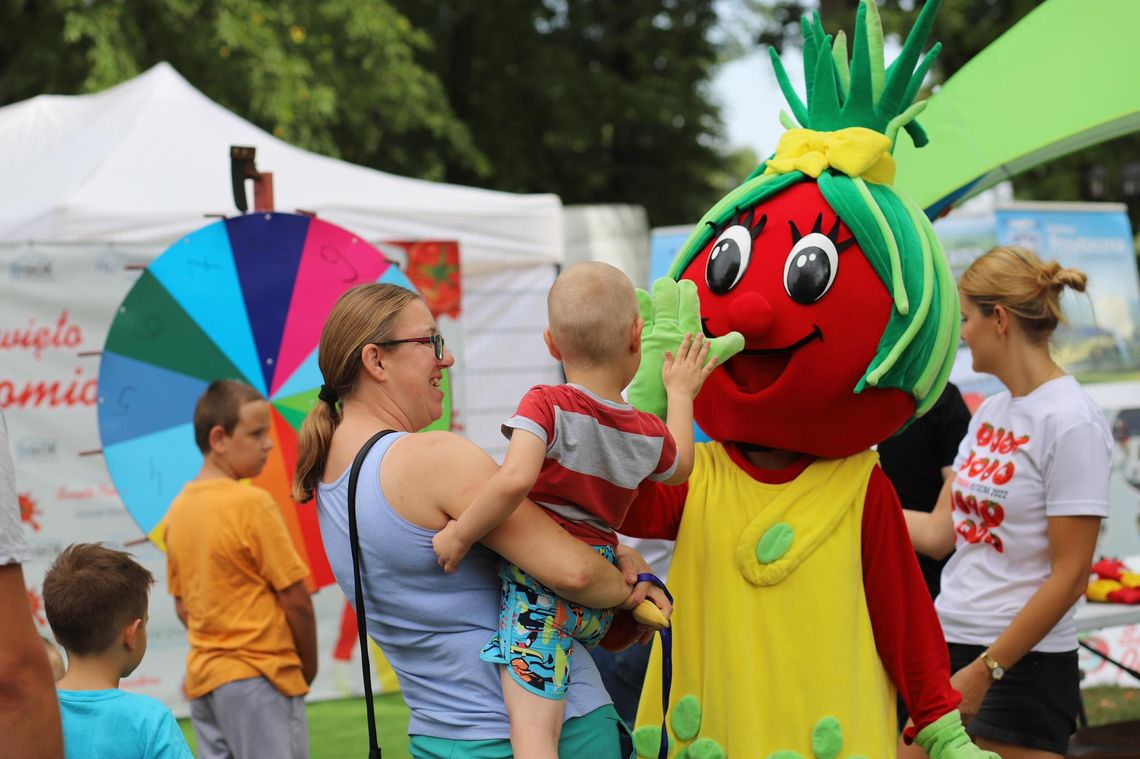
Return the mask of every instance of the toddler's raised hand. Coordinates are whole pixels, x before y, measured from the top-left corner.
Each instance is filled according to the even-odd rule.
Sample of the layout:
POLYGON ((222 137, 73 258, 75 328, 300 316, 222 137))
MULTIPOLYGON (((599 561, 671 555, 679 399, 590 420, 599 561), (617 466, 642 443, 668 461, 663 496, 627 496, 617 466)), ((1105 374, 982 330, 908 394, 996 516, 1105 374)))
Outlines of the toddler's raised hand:
POLYGON ((675 355, 669 351, 665 353, 662 370, 662 381, 667 393, 679 393, 693 399, 717 364, 716 356, 709 358, 709 343, 705 341, 703 334, 699 333, 695 336, 691 333, 686 333, 680 344, 675 355))

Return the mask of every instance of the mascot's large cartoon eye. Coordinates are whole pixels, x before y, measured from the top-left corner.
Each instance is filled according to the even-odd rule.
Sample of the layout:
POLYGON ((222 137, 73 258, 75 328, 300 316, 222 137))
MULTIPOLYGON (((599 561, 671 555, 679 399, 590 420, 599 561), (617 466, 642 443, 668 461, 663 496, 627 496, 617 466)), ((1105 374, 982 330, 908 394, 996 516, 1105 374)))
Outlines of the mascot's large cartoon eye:
POLYGON ((738 284, 749 265, 753 240, 753 236, 747 227, 737 224, 725 229, 718 237, 712 248, 706 267, 706 283, 713 293, 724 294, 730 291, 738 284))
POLYGON ((803 237, 796 242, 786 260, 784 270, 784 284, 786 292, 795 302, 806 305, 816 302, 829 290, 835 280, 838 266, 838 254, 836 245, 830 237, 820 232, 813 232, 803 237))

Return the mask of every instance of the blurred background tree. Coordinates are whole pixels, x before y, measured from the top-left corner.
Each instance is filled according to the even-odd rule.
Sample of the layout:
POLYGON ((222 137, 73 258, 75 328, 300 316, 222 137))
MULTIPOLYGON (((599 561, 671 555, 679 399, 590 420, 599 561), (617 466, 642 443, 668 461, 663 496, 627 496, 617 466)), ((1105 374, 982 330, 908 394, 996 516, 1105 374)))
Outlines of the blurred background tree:
MULTIPOLYGON (((437 42, 421 60, 442 79, 456 114, 471 130, 494 169, 484 182, 494 188, 513 191, 552 190, 567 203, 614 202, 644 204, 652 225, 694 220, 727 189, 723 175, 732 163, 725 145, 721 117, 709 94, 709 84, 719 60, 710 34, 717 22, 712 0, 569 0, 563 1, 499 0, 491 6, 479 0, 452 0, 447 3, 425 3, 420 0, 391 0, 396 7, 437 42)), ((448 166, 449 181, 476 183, 482 178, 461 164, 448 166)), ((747 176, 750 166, 732 184, 747 176)))
POLYGON ((210 98, 290 143, 331 156, 401 174, 442 180, 447 166, 458 165, 480 175, 491 171, 485 156, 475 147, 469 129, 454 115, 439 77, 416 62, 418 52, 431 47, 431 38, 382 0, 3 0, 0 11, 0 105, 44 93, 73 94, 97 91, 121 82, 165 59, 210 98))
POLYGON ((707 93, 718 56, 708 34, 716 22, 712 0, 523 0, 427 2, 407 0, 7 0, 0 5, 0 105, 46 93, 70 94, 99 91, 166 60, 207 96, 285 140, 308 149, 399 174, 520 192, 557 192, 566 203, 623 202, 645 204, 653 224, 692 220, 749 170, 735 169, 750 156, 726 151, 719 112, 707 93))
MULTIPOLYGON (((721 112, 711 93, 711 83, 720 64, 770 43, 780 49, 801 44, 800 15, 818 7, 829 30, 853 28, 855 0, 302 0, 0 0, 0 105, 46 93, 69 94, 99 91, 166 59, 207 96, 285 140, 314 151, 398 174, 518 192, 555 192, 567 203, 636 203, 646 206, 652 225, 689 223, 752 170, 761 156, 728 145, 721 112)), ((1127 201, 1132 207, 1133 226, 1140 226, 1140 136, 1128 136, 1067 156, 1029 171, 1015 181, 1015 196, 1027 199, 1127 201)), ((933 33, 945 46, 929 84, 938 86, 1042 0, 944 0, 933 33)), ((879 0, 885 28, 896 37, 911 26, 922 0, 879 0)))

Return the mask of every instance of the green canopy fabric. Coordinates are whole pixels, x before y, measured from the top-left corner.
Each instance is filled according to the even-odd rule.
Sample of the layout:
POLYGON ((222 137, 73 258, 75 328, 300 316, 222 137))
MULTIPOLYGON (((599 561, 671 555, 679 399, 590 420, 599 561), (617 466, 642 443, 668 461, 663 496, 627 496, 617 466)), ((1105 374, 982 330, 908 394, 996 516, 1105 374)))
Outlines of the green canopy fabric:
POLYGON ((1140 0, 1047 0, 969 62, 934 94, 919 119, 931 142, 920 150, 900 134, 894 154, 898 164, 895 187, 925 208, 932 219, 952 205, 1036 165, 1080 149, 1140 129, 1140 0))

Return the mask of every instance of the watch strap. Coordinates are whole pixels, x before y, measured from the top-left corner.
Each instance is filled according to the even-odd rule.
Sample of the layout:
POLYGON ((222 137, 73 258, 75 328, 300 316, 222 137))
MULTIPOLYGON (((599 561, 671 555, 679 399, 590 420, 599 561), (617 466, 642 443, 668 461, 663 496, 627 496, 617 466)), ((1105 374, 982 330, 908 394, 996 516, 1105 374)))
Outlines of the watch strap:
POLYGON ((995 660, 987 649, 980 654, 979 658, 985 665, 989 671, 991 676, 995 680, 1000 680, 1005 674, 1005 668, 995 660))

